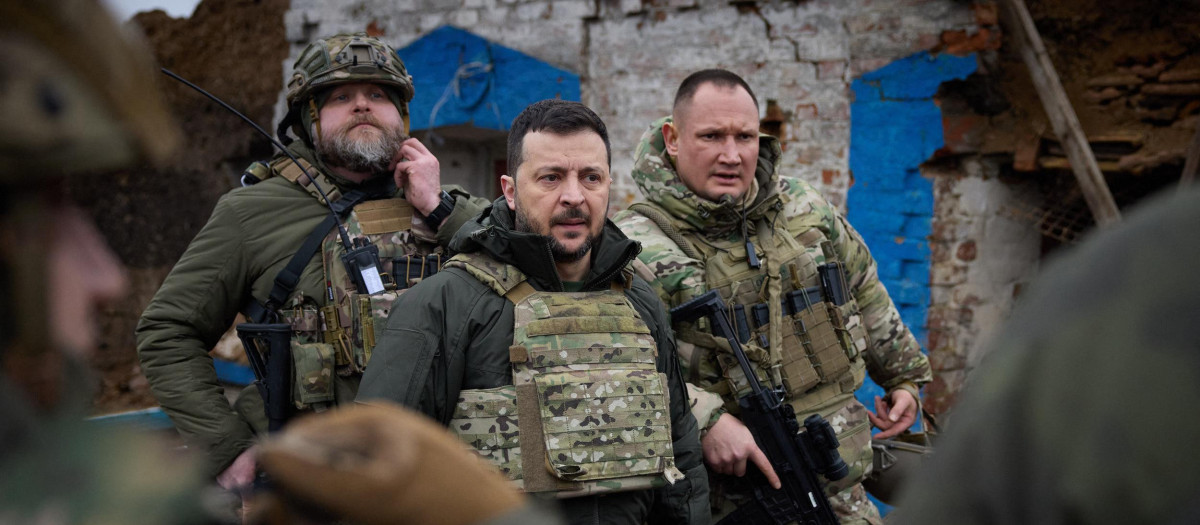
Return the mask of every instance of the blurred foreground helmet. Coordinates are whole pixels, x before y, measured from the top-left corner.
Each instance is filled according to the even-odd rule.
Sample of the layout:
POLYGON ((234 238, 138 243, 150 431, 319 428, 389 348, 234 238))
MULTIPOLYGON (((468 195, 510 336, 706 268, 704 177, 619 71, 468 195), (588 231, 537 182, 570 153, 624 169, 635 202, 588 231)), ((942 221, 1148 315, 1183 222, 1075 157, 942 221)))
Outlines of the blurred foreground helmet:
POLYGON ((44 0, 38 1, 0 0, 0 112, 6 119, 0 130, 0 184, 36 184, 40 177, 85 172, 95 173, 130 166, 141 161, 162 162, 179 138, 156 85, 149 53, 111 19, 111 15, 95 1, 71 0, 44 0))
POLYGON ((382 404, 356 405, 298 419, 262 443, 258 461, 275 489, 251 506, 256 509, 247 522, 262 525, 294 523, 296 515, 328 518, 368 525, 438 524, 445 525, 468 525, 485 522, 515 511, 525 505, 525 497, 509 484, 507 479, 473 452, 460 439, 425 416, 396 405, 382 404))
POLYGON ((414 97, 414 87, 411 77, 394 49, 381 41, 364 33, 345 33, 314 41, 305 48, 293 66, 293 72, 288 81, 286 98, 288 113, 278 130, 281 140, 289 126, 307 142, 312 142, 307 137, 311 127, 317 120, 320 103, 316 98, 325 90, 341 84, 367 82, 384 86, 407 126, 408 118, 408 103, 414 97))

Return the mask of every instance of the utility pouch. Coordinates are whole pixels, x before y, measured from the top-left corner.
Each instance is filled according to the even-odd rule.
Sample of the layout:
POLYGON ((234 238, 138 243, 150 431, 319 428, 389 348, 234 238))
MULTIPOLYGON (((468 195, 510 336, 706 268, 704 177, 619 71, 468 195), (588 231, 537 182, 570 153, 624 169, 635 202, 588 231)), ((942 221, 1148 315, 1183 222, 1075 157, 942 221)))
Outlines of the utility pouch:
MULTIPOLYGON (((819 383, 834 383, 850 368, 850 360, 843 346, 839 333, 840 326, 830 314, 832 304, 820 303, 811 308, 807 308, 791 316, 792 320, 792 332, 798 339, 809 367, 819 378, 819 383)), ((784 380, 790 394, 800 394, 812 387, 811 378, 804 370, 804 363, 800 356, 784 355, 784 380), (798 372, 799 376, 793 375, 789 376, 789 364, 793 373, 798 372)))
POLYGON ((236 331, 242 343, 256 378, 255 383, 263 400, 270 431, 278 430, 292 415, 291 391, 292 379, 291 337, 292 329, 291 325, 286 323, 244 323, 237 325, 236 331))
POLYGON ((392 305, 399 296, 399 292, 392 291, 372 295, 360 295, 352 296, 351 325, 353 329, 353 342, 355 349, 353 356, 353 367, 360 371, 365 369, 370 359, 377 340, 386 324, 392 305))
POLYGON ((335 366, 335 351, 332 345, 324 343, 298 343, 292 342, 291 347, 294 374, 291 395, 296 409, 305 410, 311 408, 315 405, 334 403, 333 375, 335 366))

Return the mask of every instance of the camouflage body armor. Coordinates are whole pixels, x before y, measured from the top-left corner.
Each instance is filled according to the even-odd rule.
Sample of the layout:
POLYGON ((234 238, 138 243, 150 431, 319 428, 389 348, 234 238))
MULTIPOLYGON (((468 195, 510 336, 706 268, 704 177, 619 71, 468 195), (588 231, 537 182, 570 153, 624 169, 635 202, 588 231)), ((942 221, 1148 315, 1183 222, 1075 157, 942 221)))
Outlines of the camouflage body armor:
MULTIPOLYGON (((836 253, 822 231, 813 224, 802 224, 812 215, 782 216, 788 194, 778 193, 756 204, 746 215, 757 218, 746 237, 700 238, 693 229, 652 204, 639 202, 630 209, 647 217, 679 244, 679 248, 690 257, 703 262, 705 288, 718 291, 727 304, 727 312, 749 358, 757 363, 760 381, 783 389, 799 420, 818 412, 837 427, 841 454, 851 469, 849 476, 828 486, 829 495, 858 483, 871 466, 870 425, 864 408, 852 399, 854 391, 864 380, 866 369, 864 355, 870 343, 857 303, 846 285, 836 253), (787 229, 772 227, 779 221, 788 221, 787 229), (793 236, 784 232, 803 232, 793 236)), ((703 387, 722 396, 730 413, 738 413, 737 398, 749 390, 744 374, 724 340, 712 336, 706 318, 696 324, 675 326, 682 359, 686 362, 692 384, 702 377, 722 377, 726 380, 703 387)))
MULTIPOLYGON (((443 257, 443 250, 430 233, 425 247, 418 242, 413 227, 422 220, 406 200, 396 197, 367 200, 355 204, 342 221, 352 242, 362 239, 379 249, 379 278, 384 290, 373 294, 359 293, 354 280, 340 259, 346 250, 336 229, 326 235, 319 246, 327 292, 324 298, 308 297, 301 293, 293 293, 278 311, 280 321, 292 326, 291 351, 293 363, 292 399, 297 410, 324 409, 335 402, 334 374, 344 377, 362 374, 369 360, 378 335, 385 324, 393 302, 408 288, 439 270, 443 257)), ((318 199, 323 200, 301 169, 288 158, 280 158, 268 165, 256 162, 247 171, 259 180, 278 175, 299 185, 318 199)), ((300 160, 336 208, 344 197, 333 181, 305 161, 300 160)))
POLYGON ((610 290, 583 292, 542 292, 534 290, 517 267, 497 264, 482 254, 459 254, 447 262, 447 267, 459 267, 514 303, 514 339, 509 351, 514 385, 497 388, 461 391, 449 427, 526 492, 554 492, 559 497, 574 497, 598 493, 646 489, 683 479, 683 474, 675 467, 666 376, 656 371, 657 348, 648 328, 616 282, 610 290))

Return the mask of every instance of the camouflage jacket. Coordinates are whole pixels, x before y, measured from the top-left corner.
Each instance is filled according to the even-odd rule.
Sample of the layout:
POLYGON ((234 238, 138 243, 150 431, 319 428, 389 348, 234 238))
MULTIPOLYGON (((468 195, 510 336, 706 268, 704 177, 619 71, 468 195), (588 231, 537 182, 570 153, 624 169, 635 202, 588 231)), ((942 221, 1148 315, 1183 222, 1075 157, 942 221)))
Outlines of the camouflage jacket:
MULTIPOLYGON (((447 425, 450 420, 461 390, 497 388, 513 383, 509 349, 514 339, 514 304, 460 268, 448 268, 418 284, 397 300, 362 382, 358 400, 385 399, 412 407, 447 425)), ((619 492, 599 497, 581 497, 562 500, 569 523, 591 522, 599 504, 603 504, 602 523, 708 523, 707 481, 695 422, 688 413, 686 392, 676 364, 674 338, 661 303, 646 283, 637 277, 625 293, 651 331, 658 347, 657 370, 668 375, 674 451, 677 465, 687 478, 662 489, 658 498, 648 491, 619 492)), ((544 236, 512 231, 513 215, 502 197, 474 221, 461 229, 450 246, 455 252, 483 252, 499 263, 513 265, 527 275, 529 284, 539 291, 564 291, 544 236)), ((592 251, 592 266, 582 290, 607 289, 613 280, 625 280, 623 270, 635 257, 639 248, 608 221, 603 233, 592 251)))
POLYGON ((201 507, 203 481, 195 463, 152 435, 100 423, 84 421, 92 390, 85 385, 92 384, 82 367, 65 358, 64 376, 73 389, 65 393, 58 406, 50 412, 35 408, 23 391, 0 373, 0 524, 81 524, 112 525, 134 523, 173 525, 214 523, 215 519, 201 507))
MULTIPOLYGON (((876 265, 861 237, 836 209, 805 181, 779 175, 780 143, 773 137, 760 135, 760 151, 751 198, 744 211, 734 202, 718 203, 698 197, 683 184, 665 150, 661 128, 670 116, 652 123, 637 147, 632 175, 648 202, 668 214, 680 226, 680 234, 702 241, 741 239, 743 220, 752 239, 756 233, 755 221, 764 214, 777 212, 762 204, 777 196, 783 207, 779 227, 794 237, 816 228, 830 241, 847 274, 848 283, 859 306, 871 341, 866 357, 867 370, 872 379, 888 390, 906 388, 916 395, 918 386, 932 379, 930 367, 915 338, 905 325, 877 274, 876 265)), ((689 257, 666 233, 647 217, 628 209, 613 219, 628 236, 644 245, 639 258, 653 276, 652 285, 667 305, 675 306, 705 291, 704 261, 689 257)), ((720 401, 691 389, 696 398, 693 413, 702 425, 710 425, 722 411, 720 401)), ((700 375, 699 386, 706 387, 721 379, 700 375)), ((695 350, 680 342, 680 348, 685 354, 695 350)), ((686 365, 690 359, 686 356, 680 361, 686 365)))
MULTIPOLYGON (((151 383, 152 391, 181 434, 207 458, 206 471, 215 477, 254 441, 252 421, 264 419, 256 390, 249 388, 239 400, 236 411, 228 404, 208 353, 252 297, 262 302, 268 295, 280 270, 284 268, 307 236, 330 214, 328 208, 297 184, 277 176, 248 187, 234 189, 219 200, 209 220, 188 247, 142 315, 136 331, 139 356, 144 373, 151 383)), ((426 246, 448 243, 456 229, 487 203, 456 191, 457 206, 436 233, 416 231, 408 242, 426 246)), ((291 298, 304 297, 324 301, 327 293, 320 252, 305 267, 291 298)), ((337 377, 334 385, 337 400, 353 399, 359 376, 337 377)), ((320 166, 298 141, 290 147, 301 158, 320 166)), ((343 192, 352 187, 342 179, 331 177, 343 192)))
POLYGON ((1193 228, 1200 223, 1200 186, 1181 194, 1162 195, 1127 216, 1124 223, 1096 233, 1049 264, 1023 294, 1012 315, 987 346, 983 363, 969 375, 961 403, 953 411, 929 463, 908 483, 892 522, 902 525, 932 523, 981 524, 1129 523, 1180 524, 1200 522, 1200 456, 1194 449, 1200 441, 1200 421, 1192 416, 1200 393, 1200 279, 1195 266, 1200 257, 1200 239, 1193 228))

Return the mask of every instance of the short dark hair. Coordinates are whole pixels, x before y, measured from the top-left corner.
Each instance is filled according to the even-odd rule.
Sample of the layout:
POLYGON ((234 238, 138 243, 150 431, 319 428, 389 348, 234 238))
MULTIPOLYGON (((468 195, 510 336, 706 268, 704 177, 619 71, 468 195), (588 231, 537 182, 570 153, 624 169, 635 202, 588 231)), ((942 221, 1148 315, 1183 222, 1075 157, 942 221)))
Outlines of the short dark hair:
POLYGON ((578 102, 555 99, 546 99, 530 105, 514 120, 509 132, 507 146, 508 174, 515 178, 519 166, 522 162, 523 139, 528 133, 544 131, 558 135, 570 135, 578 132, 590 130, 598 134, 605 145, 607 162, 611 169, 611 147, 606 127, 602 120, 588 107, 578 102))
POLYGON ((712 84, 717 87, 728 88, 736 88, 740 86, 751 96, 756 108, 758 104, 756 95, 746 81, 736 74, 722 69, 705 69, 691 74, 682 81, 676 92, 672 110, 676 120, 681 108, 692 100, 699 87, 705 84, 712 84))

